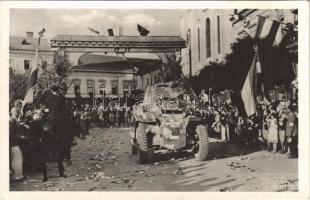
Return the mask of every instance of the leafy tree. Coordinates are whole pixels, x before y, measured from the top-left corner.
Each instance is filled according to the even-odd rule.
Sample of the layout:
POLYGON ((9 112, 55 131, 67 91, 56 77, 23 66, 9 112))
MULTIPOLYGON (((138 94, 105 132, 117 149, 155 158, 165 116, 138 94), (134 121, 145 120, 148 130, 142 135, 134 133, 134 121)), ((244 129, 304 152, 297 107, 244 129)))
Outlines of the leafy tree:
POLYGON ((66 94, 67 90, 69 87, 71 83, 67 81, 66 77, 70 74, 71 70, 71 66, 72 66, 68 58, 67 54, 64 54, 58 51, 56 51, 54 55, 52 67, 50 68, 45 68, 43 69, 41 74, 39 75, 36 87, 35 92, 36 101, 40 101, 40 99, 44 97, 45 92, 51 85, 51 84, 55 83, 59 85, 62 91, 62 94, 66 94))
POLYGON ((256 41, 248 37, 241 39, 239 39, 231 45, 231 52, 225 56, 225 62, 219 63, 211 63, 203 68, 197 76, 194 76, 192 81, 195 91, 199 91, 202 89, 212 88, 216 90, 223 90, 227 89, 236 91, 237 92, 241 90, 255 54, 254 48, 254 44, 257 44, 258 48, 259 58, 262 70, 262 80, 266 89, 272 89, 276 86, 284 85, 288 86, 295 77, 291 63, 292 59, 287 50, 283 46, 277 47, 273 47, 270 42, 271 41, 261 39, 256 41))
POLYGON ((168 54, 158 55, 164 60, 163 64, 163 68, 161 69, 161 73, 160 73, 162 78, 162 82, 178 81, 182 79, 183 78, 183 74, 181 65, 180 64, 180 60, 177 59, 177 57, 175 53, 166 53, 168 54))
MULTIPOLYGON (((67 55, 60 54, 59 52, 55 52, 52 66, 50 68, 42 65, 38 67, 40 67, 37 83, 35 86, 34 95, 34 103, 38 102, 42 97, 45 91, 49 88, 51 84, 56 83, 61 85, 61 89, 65 91, 62 92, 66 94, 67 88, 72 84, 67 82, 66 78, 71 71, 71 64, 68 59, 67 55)), ((26 74, 15 74, 12 69, 10 69, 9 80, 9 91, 10 105, 11 107, 16 99, 23 99, 25 95, 26 90, 29 77, 29 74, 25 73, 26 74)))
POLYGON ((212 88, 213 92, 218 92, 225 89, 226 88, 223 74, 225 71, 225 63, 221 62, 220 63, 212 62, 211 63, 203 68, 199 73, 199 74, 192 77, 191 84, 196 94, 199 94, 202 89, 209 90, 207 89, 212 88))
POLYGON ((29 78, 29 74, 15 74, 12 69, 10 69, 9 80, 9 104, 11 108, 14 104, 14 101, 17 99, 23 99, 26 91, 27 83, 29 78))

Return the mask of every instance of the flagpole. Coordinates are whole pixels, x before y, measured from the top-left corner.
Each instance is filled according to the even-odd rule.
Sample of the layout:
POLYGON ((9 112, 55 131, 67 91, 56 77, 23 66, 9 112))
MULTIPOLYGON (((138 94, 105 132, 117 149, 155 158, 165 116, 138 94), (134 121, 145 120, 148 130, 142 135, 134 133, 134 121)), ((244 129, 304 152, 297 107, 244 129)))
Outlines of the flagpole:
MULTIPOLYGON (((35 69, 33 66, 29 77, 29 79, 27 85, 27 87, 23 103, 22 102, 21 115, 19 117, 19 121, 20 119, 23 114, 23 110, 26 103, 25 101, 27 96, 31 89, 31 87, 33 87, 30 82, 31 80, 32 74, 36 68, 37 69, 38 69, 39 57, 39 48, 41 39, 43 36, 43 32, 44 34, 45 30, 44 28, 38 33, 39 35, 37 46, 35 52, 35 62, 36 60, 35 66, 36 64, 35 69)), ((33 91, 32 92, 33 94, 33 91)))

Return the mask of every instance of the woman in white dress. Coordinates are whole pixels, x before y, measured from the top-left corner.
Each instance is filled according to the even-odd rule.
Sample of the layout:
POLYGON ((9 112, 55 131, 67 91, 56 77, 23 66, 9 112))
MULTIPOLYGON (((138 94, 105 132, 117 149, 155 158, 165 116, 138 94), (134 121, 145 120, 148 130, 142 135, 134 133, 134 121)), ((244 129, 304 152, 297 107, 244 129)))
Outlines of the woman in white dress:
POLYGON ((270 114, 270 118, 267 119, 269 124, 268 135, 267 140, 269 144, 272 144, 273 148, 272 153, 275 153, 277 149, 278 137, 278 124, 277 120, 276 115, 277 114, 274 113, 270 114))
POLYGON ((18 181, 23 179, 23 157, 22 152, 19 145, 21 137, 19 126, 19 118, 21 114, 22 102, 21 100, 16 100, 15 102, 15 106, 11 109, 10 128, 10 155, 11 157, 10 162, 11 160, 10 165, 12 172, 12 178, 14 181, 18 181))

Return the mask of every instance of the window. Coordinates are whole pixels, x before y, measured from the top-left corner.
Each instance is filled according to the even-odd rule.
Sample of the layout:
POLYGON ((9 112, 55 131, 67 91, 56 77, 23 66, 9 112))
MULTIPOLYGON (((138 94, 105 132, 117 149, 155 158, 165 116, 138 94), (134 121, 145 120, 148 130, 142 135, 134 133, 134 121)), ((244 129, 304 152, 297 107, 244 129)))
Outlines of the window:
POLYGON ((298 24, 298 14, 295 14, 294 12, 294 25, 297 26, 298 24))
POLYGON ((105 96, 106 92, 105 84, 103 83, 102 82, 99 86, 99 92, 101 96, 105 96))
POLYGON ((206 36, 206 56, 207 58, 211 57, 211 39, 210 20, 208 17, 206 20, 206 34, 205 32, 206 36))
POLYGON ((30 60, 24 60, 24 70, 27 71, 30 69, 30 60))
POLYGON ((198 45, 197 47, 198 51, 198 61, 200 61, 200 28, 198 27, 197 31, 198 45))
POLYGON ((94 92, 95 84, 94 80, 87 80, 87 93, 90 94, 94 94, 95 90, 94 92))
POLYGON ((124 85, 123 88, 123 92, 124 96, 128 94, 129 94, 129 85, 124 85))
POLYGON ((74 92, 75 94, 79 94, 80 92, 80 85, 75 85, 74 88, 74 92))
POLYGON ((94 93, 94 85, 92 83, 88 83, 87 86, 87 93, 94 93))
POLYGON ((149 78, 147 78, 147 87, 149 84, 149 78))
POLYGON ((217 36, 218 42, 217 40, 218 44, 218 51, 219 55, 221 52, 221 48, 220 35, 220 16, 217 16, 217 32, 218 38, 217 36))
POLYGON ((118 85, 117 80, 113 80, 111 81, 112 91, 112 95, 117 95, 118 93, 118 85))
POLYGON ((131 90, 133 89, 134 85, 134 81, 128 80, 123 80, 123 93, 124 95, 129 94, 131 94, 131 90))

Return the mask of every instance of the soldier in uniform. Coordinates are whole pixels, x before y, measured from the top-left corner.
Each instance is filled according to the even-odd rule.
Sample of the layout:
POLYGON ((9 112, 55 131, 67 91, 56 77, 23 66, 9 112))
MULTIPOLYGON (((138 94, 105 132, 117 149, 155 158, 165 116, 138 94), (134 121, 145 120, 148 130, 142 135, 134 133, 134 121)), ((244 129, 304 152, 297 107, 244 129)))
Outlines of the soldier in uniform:
MULTIPOLYGON (((61 177, 66 177, 63 162, 65 154, 66 148, 67 143, 66 143, 65 116, 66 109, 64 99, 57 93, 59 88, 60 87, 56 84, 52 84, 51 87, 51 92, 48 93, 42 101, 42 103, 45 107, 49 109, 50 113, 49 114, 49 119, 51 126, 52 137, 56 147, 57 155, 58 170, 60 178, 61 177)), ((46 163, 44 163, 43 170, 43 181, 47 181, 48 180, 47 176, 46 163)))

